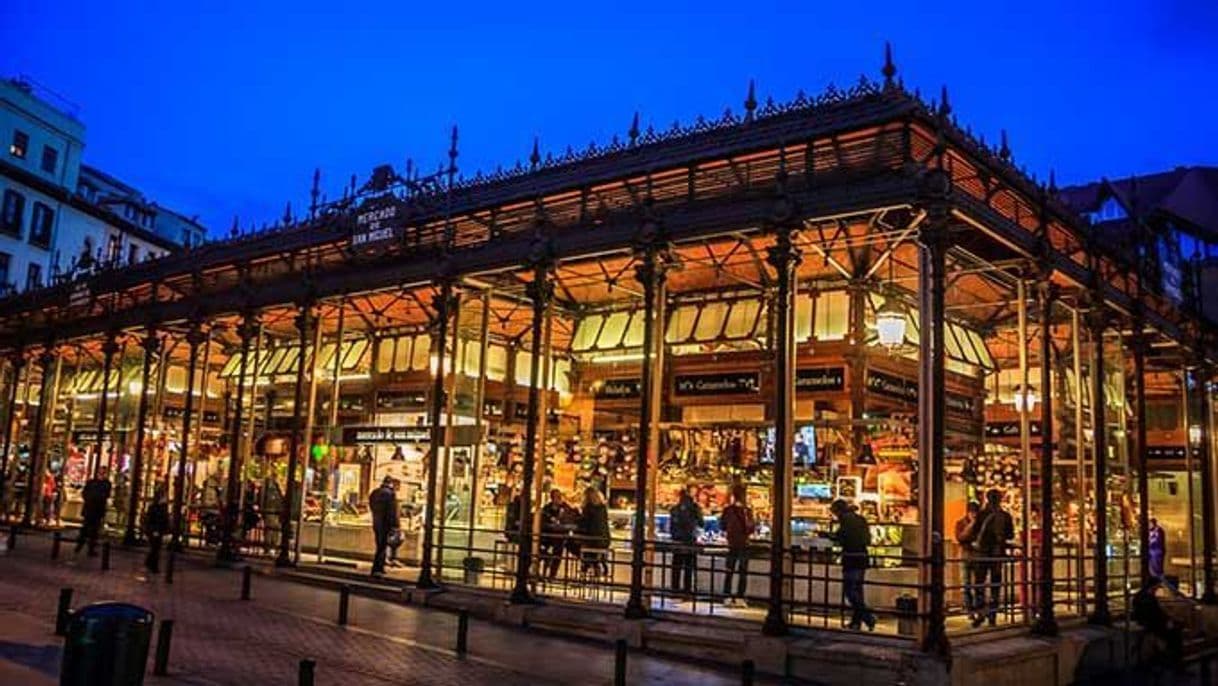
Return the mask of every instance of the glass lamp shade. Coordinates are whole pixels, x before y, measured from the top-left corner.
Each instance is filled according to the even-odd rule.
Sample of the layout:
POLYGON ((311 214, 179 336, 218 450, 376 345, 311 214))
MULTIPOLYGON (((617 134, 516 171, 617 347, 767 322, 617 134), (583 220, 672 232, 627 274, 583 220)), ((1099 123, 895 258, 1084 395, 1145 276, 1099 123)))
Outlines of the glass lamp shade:
POLYGON ((1014 391, 1013 400, 1014 409, 1021 413, 1026 412, 1031 413, 1033 410, 1038 399, 1036 392, 1031 389, 1027 389, 1020 387, 1014 391))
POLYGON ((876 313, 876 329, 880 345, 890 348, 897 347, 904 343, 906 326, 906 314, 890 297, 876 313))
POLYGON ((1189 426, 1188 433, 1189 443, 1194 446, 1200 445, 1201 441, 1201 426, 1196 424, 1189 426))

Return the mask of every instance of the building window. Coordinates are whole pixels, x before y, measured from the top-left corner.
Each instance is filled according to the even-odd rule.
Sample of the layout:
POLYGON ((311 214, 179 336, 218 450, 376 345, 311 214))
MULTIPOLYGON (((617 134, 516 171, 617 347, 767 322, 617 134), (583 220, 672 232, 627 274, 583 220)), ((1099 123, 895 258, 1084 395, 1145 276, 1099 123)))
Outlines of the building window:
POLYGON ((52 174, 56 172, 58 157, 58 151, 54 148, 50 146, 44 146, 42 152, 41 169, 45 172, 52 174))
POLYGON ((2 292, 8 288, 10 279, 9 278, 9 274, 11 259, 11 255, 0 252, 0 292, 2 292))
POLYGON ((106 261, 109 263, 114 263, 118 261, 121 255, 121 237, 117 234, 113 234, 109 236, 106 261))
POLYGON ((134 244, 130 244, 128 248, 128 256, 127 260, 128 264, 134 264, 137 262, 139 253, 139 247, 134 244))
POLYGON ((34 202, 31 220, 31 229, 29 235, 29 242, 33 245, 44 248, 49 249, 50 245, 54 216, 53 210, 48 206, 40 202, 34 202))
POLYGON ((26 158, 29 142, 29 135, 19 130, 15 130, 13 136, 10 146, 10 155, 17 158, 22 159, 26 158))
POLYGON ((24 196, 14 190, 5 190, 3 197, 3 202, 0 206, 0 231, 16 237, 21 237, 24 206, 24 196))
POLYGON ((26 286, 26 290, 32 290, 41 286, 41 265, 34 263, 30 263, 28 266, 26 286))

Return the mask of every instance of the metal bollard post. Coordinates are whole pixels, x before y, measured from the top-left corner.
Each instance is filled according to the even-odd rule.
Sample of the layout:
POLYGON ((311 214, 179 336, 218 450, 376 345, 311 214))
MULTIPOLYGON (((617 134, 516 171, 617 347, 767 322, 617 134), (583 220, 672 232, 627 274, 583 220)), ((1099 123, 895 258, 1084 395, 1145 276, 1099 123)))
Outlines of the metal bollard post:
POLYGON ((249 565, 246 565, 242 571, 241 593, 240 598, 242 600, 247 601, 251 599, 251 591, 252 569, 249 565))
POLYGON ((458 656, 464 656, 467 652, 467 638, 469 622, 469 614, 467 610, 460 610, 458 617, 456 647, 456 652, 458 656))
POLYGON ((172 637, 173 624, 173 620, 162 620, 159 627, 154 664, 153 674, 157 676, 166 676, 172 637))
POLYGON ((59 558, 61 545, 61 532, 55 531, 53 534, 51 550, 50 556, 52 560, 56 560, 59 558))
POLYGON ((18 528, 15 524, 10 527, 9 534, 7 543, 7 547, 10 551, 15 549, 17 542, 17 536, 18 528))
POLYGON ((754 661, 750 659, 747 659, 742 662, 741 676, 742 680, 742 686, 753 686, 755 675, 755 665, 754 661))
POLYGON ((102 543, 101 564, 101 571, 107 571, 110 569, 110 544, 108 540, 102 543))
POLYGON ((614 686, 625 686, 626 682, 626 677, 627 655, 628 645, 626 639, 618 639, 615 644, 614 686))
POLYGON ((165 576, 165 584, 173 584, 176 559, 176 552, 170 551, 167 557, 167 564, 165 576))
POLYGON ((57 609, 55 627, 55 635, 60 636, 65 636, 67 632, 67 628, 70 617, 73 593, 73 589, 69 588, 63 588, 60 592, 57 609))
POLYGON ((344 584, 340 586, 338 618, 338 624, 345 627, 348 623, 348 619, 350 594, 350 585, 344 584))
POLYGON ((314 686, 315 661, 307 659, 302 659, 299 663, 299 671, 298 682, 299 686, 314 686))

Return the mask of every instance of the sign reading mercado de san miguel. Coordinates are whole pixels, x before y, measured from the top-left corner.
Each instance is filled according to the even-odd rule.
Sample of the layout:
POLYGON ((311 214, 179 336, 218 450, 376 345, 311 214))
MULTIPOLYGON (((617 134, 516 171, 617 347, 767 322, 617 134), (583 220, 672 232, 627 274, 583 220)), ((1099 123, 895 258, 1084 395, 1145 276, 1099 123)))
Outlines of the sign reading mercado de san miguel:
POLYGON ((355 250, 366 251, 397 241, 400 237, 402 230, 401 221, 405 218, 404 203, 390 193, 368 199, 356 212, 350 238, 350 247, 355 250))

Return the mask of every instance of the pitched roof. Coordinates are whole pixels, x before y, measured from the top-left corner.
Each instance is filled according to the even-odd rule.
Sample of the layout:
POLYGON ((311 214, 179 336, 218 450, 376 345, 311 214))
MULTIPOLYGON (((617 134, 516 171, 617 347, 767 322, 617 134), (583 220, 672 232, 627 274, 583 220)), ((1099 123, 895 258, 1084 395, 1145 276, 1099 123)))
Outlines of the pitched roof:
POLYGON ((1151 220, 1158 216, 1166 216, 1175 221, 1188 224, 1210 240, 1218 241, 1218 167, 1191 166, 1119 180, 1102 179, 1088 184, 1064 188, 1059 191, 1059 198, 1077 212, 1082 214, 1096 211, 1110 197, 1115 198, 1128 213, 1144 220, 1151 220))

